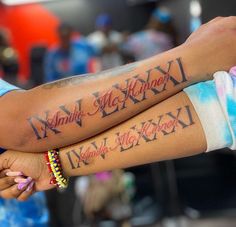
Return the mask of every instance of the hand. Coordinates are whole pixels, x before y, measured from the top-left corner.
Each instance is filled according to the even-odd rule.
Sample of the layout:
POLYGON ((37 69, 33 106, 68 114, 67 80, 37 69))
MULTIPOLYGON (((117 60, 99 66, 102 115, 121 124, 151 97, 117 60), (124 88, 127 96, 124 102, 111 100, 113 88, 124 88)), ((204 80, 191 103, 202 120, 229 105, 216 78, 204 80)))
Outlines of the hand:
POLYGON ((15 198, 20 201, 24 201, 28 199, 34 192, 34 183, 35 183, 31 177, 26 177, 20 172, 14 172, 8 169, 9 170, 4 170, 0 172, 0 195, 2 198, 9 199, 15 198))
POLYGON ((195 62, 197 63, 194 71, 197 72, 194 74, 200 77, 203 76, 202 80, 203 79, 208 79, 205 74, 211 75, 215 72, 221 70, 228 71, 232 66, 236 65, 236 19, 235 15, 230 17, 218 17, 207 23, 201 26, 198 30, 191 34, 183 46, 189 54, 188 55, 189 61, 193 63, 195 62))
MULTIPOLYGON (((0 156, 0 170, 5 170, 9 169, 12 171, 18 171, 20 170, 22 172, 24 176, 28 176, 32 178, 33 179, 35 183, 34 188, 35 191, 42 191, 50 189, 56 186, 50 184, 51 174, 49 173, 43 153, 26 153, 14 151, 10 151, 8 150, 0 156)), ((6 186, 7 180, 4 186, 4 184, 3 183, 2 187, 6 186)), ((10 192, 10 188, 8 188, 8 192, 10 192)), ((5 199, 8 196, 4 196, 5 199)), ((17 188, 15 185, 15 189, 17 188)))

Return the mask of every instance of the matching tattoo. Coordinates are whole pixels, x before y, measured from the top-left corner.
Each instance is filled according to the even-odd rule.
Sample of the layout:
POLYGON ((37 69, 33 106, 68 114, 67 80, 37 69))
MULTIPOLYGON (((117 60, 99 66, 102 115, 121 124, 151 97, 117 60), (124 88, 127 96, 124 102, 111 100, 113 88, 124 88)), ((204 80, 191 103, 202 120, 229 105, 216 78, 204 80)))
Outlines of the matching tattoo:
MULTIPOLYGON (((125 109, 131 104, 135 105, 143 102, 152 96, 155 96, 167 90, 167 86, 175 87, 188 81, 186 76, 181 58, 177 58, 170 61, 164 66, 159 65, 139 74, 134 73, 139 63, 135 63, 109 70, 96 74, 79 77, 73 77, 47 84, 42 86, 43 89, 51 89, 56 88, 58 89, 69 86, 74 86, 88 80, 95 80, 106 77, 111 77, 128 73, 132 76, 120 83, 114 83, 110 88, 103 91, 96 91, 92 93, 90 99, 85 100, 80 98, 74 101, 72 105, 61 104, 56 111, 45 110, 44 114, 31 116, 27 120, 31 127, 38 141, 46 138, 53 134, 56 135, 62 133, 62 126, 73 124, 80 128, 84 126, 84 119, 88 118, 95 115, 100 115, 101 119, 105 118, 125 109), (176 75, 172 75, 171 70, 174 66, 178 71, 178 80, 176 75)), ((127 152, 132 149, 145 143, 149 143, 160 139, 161 137, 170 135, 174 133, 178 130, 182 130, 194 124, 190 107, 187 105, 178 108, 174 110, 145 121, 132 125, 127 131, 123 132, 118 131, 113 134, 98 140, 87 143, 71 150, 67 151, 66 156, 70 165, 71 169, 77 169, 83 166, 91 165, 95 157, 96 158, 106 159, 109 153, 114 152, 127 152)))
MULTIPOLYGON (((51 134, 56 135, 62 133, 61 126, 69 124, 74 124, 80 128, 84 126, 83 122, 85 118, 88 118, 95 115, 100 115, 101 118, 105 118, 127 108, 130 103, 135 105, 144 101, 149 97, 157 95, 167 90, 167 83, 174 87, 179 85, 187 81, 187 77, 184 70, 181 58, 177 58, 177 59, 169 61, 165 67, 158 65, 156 67, 149 69, 143 73, 133 75, 121 83, 115 83, 107 91, 98 91, 91 94, 92 101, 88 111, 85 110, 84 105, 88 105, 88 101, 81 99, 75 100, 72 106, 69 107, 64 104, 58 107, 57 111, 46 110, 43 115, 35 115, 28 118, 27 120, 33 131, 37 140, 45 139, 51 134), (178 68, 179 81, 175 76, 171 74, 172 67, 178 68)), ((96 74, 83 77, 73 77, 47 84, 42 86, 45 89, 59 88, 76 85, 85 80, 90 80, 97 79, 101 77, 110 77, 120 75, 126 73, 131 73, 136 69, 138 62, 121 67, 96 74)), ((135 146, 140 142, 138 140, 135 146)), ((133 131, 138 130, 136 127, 133 131)), ((154 123, 151 124, 153 127, 154 123)))
POLYGON ((149 143, 157 140, 161 137, 170 135, 174 133, 178 130, 182 130, 194 124, 195 124, 190 107, 187 105, 185 106, 179 107, 175 110, 158 116, 152 119, 138 123, 130 127, 127 131, 123 132, 118 131, 113 134, 109 135, 109 139, 105 137, 99 140, 90 142, 75 149, 69 150, 66 154, 68 161, 70 164, 71 169, 77 169, 86 166, 90 165, 94 158, 99 157, 104 160, 107 158, 108 153, 113 152, 126 152, 133 148, 141 145, 144 143, 149 143))

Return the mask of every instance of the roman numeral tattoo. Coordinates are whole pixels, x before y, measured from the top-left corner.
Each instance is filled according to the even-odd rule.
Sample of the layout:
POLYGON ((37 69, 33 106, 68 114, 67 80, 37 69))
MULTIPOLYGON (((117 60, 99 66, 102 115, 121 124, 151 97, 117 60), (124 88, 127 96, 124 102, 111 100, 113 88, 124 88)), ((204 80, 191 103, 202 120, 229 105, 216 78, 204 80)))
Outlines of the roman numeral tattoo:
POLYGON ((128 131, 122 132, 116 132, 110 137, 113 139, 109 139, 106 137, 101 140, 101 142, 95 141, 92 142, 71 150, 66 153, 67 158, 70 164, 71 169, 75 169, 80 168, 91 164, 91 160, 94 164, 94 159, 99 157, 105 160, 109 152, 127 152, 133 148, 145 143, 149 143, 157 140, 164 136, 167 136, 174 133, 178 130, 183 130, 195 124, 190 108, 187 104, 186 106, 180 107, 173 111, 160 115, 155 118, 144 121, 130 127, 128 131))
POLYGON ((65 105, 60 106, 58 111, 50 118, 49 115, 50 111, 45 111, 45 115, 43 117, 39 117, 38 115, 33 116, 27 119, 35 134, 37 139, 39 140, 48 137, 48 133, 57 134, 62 132, 57 128, 60 126, 65 125, 70 123, 74 123, 80 127, 82 126, 82 118, 84 115, 81 104, 82 100, 81 99, 76 101, 74 108, 72 111, 68 109, 65 105))
MULTIPOLYGON (((141 103, 149 97, 157 95, 167 90, 167 85, 174 87, 186 82, 187 82, 187 77, 184 70, 181 58, 177 58, 177 59, 169 61, 165 67, 161 66, 157 66, 143 73, 132 76, 120 84, 116 83, 111 86, 109 90, 105 91, 97 91, 92 94, 93 100, 88 107, 89 111, 84 111, 84 104, 86 101, 82 99, 77 100, 73 105, 72 109, 69 109, 64 105, 59 106, 56 113, 48 110, 41 115, 35 115, 27 119, 38 141, 39 140, 46 138, 50 135, 56 135, 62 132, 61 126, 69 124, 75 124, 79 127, 83 127, 83 119, 99 114, 103 119, 125 109, 132 104, 134 105, 141 103), (177 67, 179 72, 179 80, 176 79, 174 75, 170 74, 173 67, 177 67)), ((136 63, 97 74, 97 77, 119 75, 124 73, 131 72, 136 68, 136 63)), ((46 90, 54 87, 58 88, 76 84, 79 80, 77 76, 71 78, 55 82, 43 86, 46 90)), ((92 78, 96 77, 95 74, 92 78)), ((87 107, 88 103, 86 103, 87 107)))

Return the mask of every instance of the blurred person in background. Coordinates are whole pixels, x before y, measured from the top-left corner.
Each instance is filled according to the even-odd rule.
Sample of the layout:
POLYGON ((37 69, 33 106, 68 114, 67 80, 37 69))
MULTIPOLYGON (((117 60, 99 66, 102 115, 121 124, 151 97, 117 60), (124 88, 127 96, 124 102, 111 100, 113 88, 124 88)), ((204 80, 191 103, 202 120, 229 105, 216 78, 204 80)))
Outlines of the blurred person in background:
MULTIPOLYGON (((49 82, 60 79, 75 75, 81 75, 92 71, 90 68, 92 60, 95 56, 95 50, 83 37, 79 36, 75 36, 75 32, 73 28, 68 24, 62 23, 58 26, 57 33, 59 41, 59 45, 49 50, 45 58, 45 81, 49 82)), ((74 186, 74 182, 72 181, 70 186, 65 190, 60 190, 58 194, 56 189, 51 192, 47 192, 47 198, 51 216, 50 221, 50 225, 55 227, 64 226, 73 226, 73 219, 72 215, 70 211, 73 209, 75 200, 74 186), (63 205, 67 205, 67 212, 64 212, 63 205)))
POLYGON ((59 40, 59 45, 49 50, 45 58, 45 82, 48 82, 56 80, 75 75, 79 75, 84 74, 89 72, 89 68, 91 59, 95 56, 95 51, 93 47, 82 37, 74 37, 74 29, 68 24, 63 23, 58 26, 57 32, 59 40))
POLYGON ((19 85, 19 83, 17 79, 18 69, 19 68, 18 63, 18 57, 16 51, 11 47, 10 42, 7 35, 6 31, 2 29, 0 29, 0 66, 2 77, 8 82, 17 85, 19 85))
MULTIPOLYGON (((132 56, 134 59, 134 61, 142 60, 155 55, 166 51, 172 48, 176 45, 176 35, 175 30, 172 24, 172 20, 170 12, 165 8, 156 8, 153 12, 145 28, 142 30, 133 34, 124 33, 124 38, 125 40, 123 46, 122 44, 123 55, 128 57, 132 56)), ((154 202, 154 198, 152 198, 154 204, 158 207, 160 206, 160 203, 157 201, 154 202)), ((148 194, 143 198, 145 199, 150 198, 148 194)), ((150 165, 151 172, 154 167, 150 165)), ((140 200, 138 204, 142 204, 142 200, 140 200)), ((138 179, 138 175, 136 176, 138 179)))
MULTIPOLYGON (((91 226, 100 226, 104 220, 111 220, 115 223, 119 224, 119 226, 130 226, 129 222, 132 212, 130 201, 132 200, 135 193, 135 178, 133 174, 119 169, 116 169, 112 171, 106 171, 98 173, 88 176, 83 176, 77 179, 76 184, 76 194, 83 205, 81 213, 85 215, 85 220, 90 223, 91 226)), ((81 220, 83 223, 83 218, 81 220)))
POLYGON ((97 17, 96 22, 96 28, 97 30, 88 36, 88 40, 91 44, 95 46, 100 56, 101 60, 101 69, 103 70, 122 65, 123 63, 119 48, 120 44, 123 42, 123 38, 122 34, 117 31, 113 30, 112 25, 112 20, 109 14, 102 14, 97 17))
POLYGON ((134 56, 136 61, 138 60, 142 60, 146 58, 150 57, 168 50, 176 46, 177 42, 176 33, 174 27, 172 23, 172 18, 170 12, 165 8, 157 8, 153 12, 149 21, 147 25, 143 30, 133 34, 127 37, 125 42, 122 46, 122 50, 134 56))
POLYGON ((19 59, 17 51, 11 46, 9 35, 7 30, 3 29, 0 29, 0 77, 3 77, 3 79, 11 84, 13 84, 20 87, 24 89, 27 89, 32 88, 32 81, 28 80, 29 81, 23 81, 19 80, 19 59))
MULTIPOLYGON (((126 193, 124 188, 120 182, 121 186, 115 189, 114 186, 116 187, 119 182, 126 176, 126 173, 120 170, 115 171, 108 171, 102 172, 87 178, 89 184, 87 192, 85 195, 85 199, 83 199, 83 209, 87 218, 91 221, 93 226, 100 221, 107 218, 120 223, 120 224, 127 223, 126 221, 131 215, 130 201, 123 199, 126 193)), ((123 37, 121 33, 117 31, 113 30, 111 15, 107 14, 100 14, 96 20, 96 26, 97 30, 88 36, 88 39, 91 44, 95 46, 100 57, 101 69, 104 70, 112 68, 124 64, 123 57, 120 50, 120 46, 123 41, 123 37)))
MULTIPOLYGON (((17 227, 48 227, 48 211, 46 206, 46 202, 45 198, 44 193, 40 192, 35 194, 28 200, 24 202, 20 202, 13 199, 11 200, 6 200, 0 197, 0 219, 1 227, 8 227, 12 226, 17 227)), ((16 51, 11 47, 7 34, 4 30, 0 29, 0 67, 2 70, 2 75, 5 80, 17 86, 20 84, 17 78, 18 72, 18 60, 16 51)), ((29 187, 30 183, 27 183, 27 178, 24 187, 29 187)), ((2 94, 0 90, 0 97, 2 94)))

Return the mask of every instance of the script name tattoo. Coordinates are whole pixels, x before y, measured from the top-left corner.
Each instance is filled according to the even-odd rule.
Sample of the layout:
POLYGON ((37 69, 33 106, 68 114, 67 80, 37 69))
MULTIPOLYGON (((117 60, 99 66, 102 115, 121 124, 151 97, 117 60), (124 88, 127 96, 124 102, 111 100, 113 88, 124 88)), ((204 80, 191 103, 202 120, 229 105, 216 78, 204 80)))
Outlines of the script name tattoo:
POLYGON ((100 112, 102 118, 106 117, 127 107, 127 102, 129 101, 134 104, 140 103, 147 99, 147 93, 151 93, 153 95, 157 95, 161 93, 166 90, 167 83, 170 81, 170 84, 174 87, 187 81, 187 78, 184 71, 182 62, 180 57, 175 60, 176 61, 172 60, 167 63, 166 69, 163 69, 163 67, 159 66, 152 68, 141 74, 136 75, 126 80, 124 87, 118 84, 114 84, 111 89, 107 92, 96 92, 92 94, 95 98, 93 105, 95 110, 87 114, 91 116, 99 112, 100 112), (179 81, 175 79, 173 75, 170 74, 170 71, 173 65, 176 65, 179 69, 181 77, 179 81), (114 95, 117 91, 120 92, 120 95, 114 95))
POLYGON ((103 138, 97 141, 93 141, 87 144, 81 146, 75 149, 70 150, 66 152, 66 156, 69 162, 71 169, 76 169, 81 167, 85 165, 90 165, 90 161, 96 158, 101 158, 104 160, 106 159, 109 152, 127 152, 131 149, 135 147, 139 146, 144 143, 149 143, 155 141, 159 139, 163 136, 167 136, 174 133, 178 130, 183 130, 195 124, 190 107, 188 105, 180 107, 173 111, 167 112, 152 119, 147 120, 136 124, 130 127, 128 131, 122 132, 118 131, 113 134, 110 140, 106 137, 103 138))
MULTIPOLYGON (((177 86, 187 81, 187 76, 186 76, 181 58, 177 58, 174 60, 168 61, 165 67, 163 66, 157 66, 147 70, 145 72, 131 76, 122 83, 115 83, 107 91, 99 91, 92 93, 93 100, 90 104, 89 111, 86 112, 83 107, 84 99, 79 99, 74 102, 72 107, 69 108, 64 105, 59 106, 56 113, 49 110, 45 111, 42 115, 35 115, 28 118, 27 120, 31 127, 38 141, 39 140, 46 138, 51 134, 57 135, 62 132, 60 126, 71 124, 75 124, 79 127, 83 127, 83 119, 99 114, 101 118, 105 118, 115 113, 127 108, 130 103, 135 105, 142 102, 152 95, 157 95, 167 90, 167 84, 173 87, 177 86), (178 80, 171 74, 171 70, 175 65, 179 70, 179 78, 178 80)), ((136 64, 132 64, 108 71, 99 74, 99 77, 103 75, 119 75, 126 72, 131 72, 136 68, 136 64)), ((74 77, 69 79, 60 81, 50 84, 45 85, 46 90, 55 86, 59 88, 75 82, 80 79, 74 77)))

